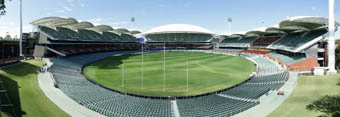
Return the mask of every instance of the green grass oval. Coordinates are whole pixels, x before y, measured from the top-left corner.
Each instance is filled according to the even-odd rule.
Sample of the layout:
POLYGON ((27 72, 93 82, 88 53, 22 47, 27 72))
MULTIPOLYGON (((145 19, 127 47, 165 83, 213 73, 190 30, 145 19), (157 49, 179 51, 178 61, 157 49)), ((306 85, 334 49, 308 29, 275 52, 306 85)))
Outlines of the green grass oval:
POLYGON ((120 91, 149 96, 185 96, 203 94, 230 87, 247 79, 251 73, 255 70, 254 64, 250 61, 242 57, 204 53, 190 52, 170 52, 165 54, 165 90, 163 90, 164 72, 164 53, 150 53, 144 54, 144 88, 142 91, 142 55, 131 55, 115 56, 96 61, 85 67, 84 74, 89 78, 107 87, 120 91), (188 63, 188 72, 189 86, 187 92, 187 61, 188 63), (124 67, 124 88, 122 85, 123 70, 122 67, 124 67))

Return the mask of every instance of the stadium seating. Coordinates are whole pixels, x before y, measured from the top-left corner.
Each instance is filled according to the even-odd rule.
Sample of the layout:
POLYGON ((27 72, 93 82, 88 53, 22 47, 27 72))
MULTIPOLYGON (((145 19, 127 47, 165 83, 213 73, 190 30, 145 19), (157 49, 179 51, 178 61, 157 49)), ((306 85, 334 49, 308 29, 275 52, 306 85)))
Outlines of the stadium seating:
POLYGON ((139 42, 139 40, 135 37, 131 35, 127 34, 121 34, 121 42, 139 42))
POLYGON ((268 46, 269 48, 285 50, 289 51, 293 51, 294 50, 302 45, 306 44, 306 43, 311 41, 317 38, 318 37, 323 35, 327 33, 328 32, 327 29, 317 29, 315 30, 314 30, 306 32, 300 32, 290 33, 284 36, 278 41, 277 41, 269 46, 268 46))
POLYGON ((57 46, 53 46, 49 47, 51 48, 66 55, 79 54, 83 53, 96 52, 108 51, 121 50, 138 50, 141 48, 139 44, 133 43, 128 43, 124 44, 96 44, 78 45, 71 45, 57 46))
POLYGON ((195 98, 183 99, 177 100, 178 106, 179 111, 180 109, 180 115, 183 116, 187 117, 194 116, 199 116, 204 117, 209 116, 213 117, 220 116, 231 116, 248 109, 258 104, 258 102, 242 101, 223 97, 215 95, 208 95, 210 96, 206 96, 195 98))
POLYGON ((149 42, 206 42, 212 39, 212 37, 211 35, 203 34, 195 34, 177 33, 173 33, 171 34, 155 34, 146 36, 146 38, 148 41, 149 42))
MULTIPOLYGON (((170 45, 165 46, 165 49, 198 49, 207 50, 211 48, 211 46, 197 45, 188 45, 190 44, 186 45, 175 45, 177 44, 173 45, 172 44, 170 45)), ((163 46, 159 45, 149 45, 148 47, 152 50, 163 50, 164 48, 164 44, 163 46)))
POLYGON ((65 38, 72 40, 80 40, 80 36, 77 32, 67 28, 62 27, 58 27, 56 28, 57 30, 60 34, 65 36, 65 38))
POLYGON ((228 51, 235 51, 239 52, 244 50, 245 49, 233 48, 219 48, 215 50, 221 51, 219 50, 228 51))
POLYGON ((253 36, 249 37, 228 37, 223 40, 220 44, 222 44, 219 46, 224 47, 248 47, 250 46, 250 42, 251 43, 257 39, 259 37, 253 36))
POLYGON ((119 42, 121 37, 117 34, 112 32, 103 32, 103 37, 108 40, 115 42, 119 42))
POLYGON ((280 36, 276 36, 272 37, 261 37, 255 40, 251 45, 252 46, 259 46, 266 47, 276 41, 280 39, 280 36))
POLYGON ((104 32, 100 33, 93 30, 87 29, 79 29, 76 31, 73 30, 69 28, 61 27, 56 27, 56 29, 50 27, 44 26, 39 26, 39 28, 40 32, 46 34, 53 40, 57 40, 68 41, 68 40, 73 41, 78 41, 85 42, 83 41, 94 42, 123 42, 136 43, 140 41, 135 37, 133 35, 129 34, 121 33, 123 34, 118 34, 114 32, 104 32))
POLYGON ((100 33, 90 30, 84 29, 78 29, 78 31, 80 35, 83 40, 100 41, 104 40, 104 39, 100 33))
POLYGON ((262 54, 266 54, 271 52, 267 50, 249 50, 251 49, 247 50, 241 51, 247 53, 262 54))
POLYGON ((59 33, 59 32, 52 28, 45 26, 39 26, 39 28, 41 31, 42 32, 48 35, 49 36, 53 37, 53 39, 58 40, 64 40, 65 38, 65 36, 59 33))
POLYGON ((301 61, 306 60, 306 57, 294 56, 289 56, 284 54, 273 52, 266 54, 275 58, 280 59, 280 61, 284 62, 283 63, 288 65, 296 63, 301 61))

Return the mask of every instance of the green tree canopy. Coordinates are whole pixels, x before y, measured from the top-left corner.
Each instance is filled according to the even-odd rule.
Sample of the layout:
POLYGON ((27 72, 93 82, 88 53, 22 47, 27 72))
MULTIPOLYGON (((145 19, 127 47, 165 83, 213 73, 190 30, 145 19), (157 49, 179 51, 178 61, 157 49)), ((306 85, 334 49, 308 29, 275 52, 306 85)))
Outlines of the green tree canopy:
MULTIPOLYGON (((0 0, 0 16, 5 15, 6 12, 5 7, 6 9, 5 0, 0 0)), ((12 0, 8 0, 10 1, 12 0)))
POLYGON ((4 15, 6 13, 5 8, 6 8, 5 4, 5 0, 0 0, 0 15, 4 15))
POLYGON ((313 102, 313 103, 306 106, 306 109, 312 111, 319 111, 325 114, 325 115, 322 116, 328 116, 339 117, 340 115, 340 96, 329 96, 327 95, 313 102))

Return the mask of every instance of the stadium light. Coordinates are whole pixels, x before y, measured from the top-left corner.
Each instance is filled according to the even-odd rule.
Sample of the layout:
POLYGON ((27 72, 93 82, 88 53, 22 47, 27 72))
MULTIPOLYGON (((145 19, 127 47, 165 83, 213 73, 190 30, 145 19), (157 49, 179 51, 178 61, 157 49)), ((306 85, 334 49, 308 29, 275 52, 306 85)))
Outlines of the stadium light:
POLYGON ((23 30, 22 27, 22 0, 19 1, 20 5, 20 30, 19 45, 19 56, 23 56, 22 49, 22 37, 23 39, 22 30, 23 30))
POLYGON ((334 0, 329 0, 329 22, 328 29, 329 33, 328 42, 328 69, 329 69, 327 74, 334 74, 338 72, 335 69, 335 39, 334 35, 335 37, 334 29, 335 31, 335 27, 334 10, 334 0))
POLYGON ((231 26, 232 18, 228 17, 230 18, 227 18, 228 26, 229 35, 231 32, 231 26))
POLYGON ((135 27, 135 17, 131 17, 132 29, 136 28, 135 27))

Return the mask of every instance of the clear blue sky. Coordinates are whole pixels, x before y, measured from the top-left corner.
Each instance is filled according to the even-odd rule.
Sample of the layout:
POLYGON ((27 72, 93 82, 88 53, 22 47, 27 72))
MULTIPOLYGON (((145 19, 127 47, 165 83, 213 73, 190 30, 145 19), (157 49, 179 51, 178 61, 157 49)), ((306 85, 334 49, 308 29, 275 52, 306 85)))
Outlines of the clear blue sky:
MULTIPOLYGON (((121 27, 130 28, 133 26, 129 22, 131 17, 136 17, 136 22, 135 27, 142 31, 146 31, 154 27, 167 24, 180 23, 191 24, 201 26, 210 30, 218 34, 228 32, 227 24, 224 20, 228 17, 233 17, 232 28, 232 32, 244 32, 259 27, 276 25, 282 20, 288 17, 297 16, 317 16, 328 17, 328 0, 23 0, 23 14, 24 32, 32 31, 32 27, 28 23, 35 19, 43 17, 52 16, 73 17, 79 20, 85 20, 93 22, 95 24, 107 24, 116 27, 121 27)), ((7 10, 7 14, 0 17, 0 36, 4 36, 6 32, 10 32, 11 35, 17 35, 19 31, 19 0, 13 0, 10 2, 6 0, 7 10)), ((340 21, 340 10, 339 12, 340 1, 336 0, 335 7, 335 16, 337 21, 340 21)), ((337 37, 339 37, 339 30, 337 33, 337 37)))

